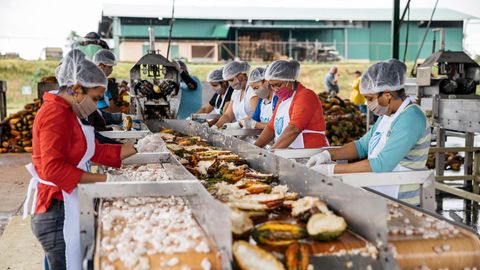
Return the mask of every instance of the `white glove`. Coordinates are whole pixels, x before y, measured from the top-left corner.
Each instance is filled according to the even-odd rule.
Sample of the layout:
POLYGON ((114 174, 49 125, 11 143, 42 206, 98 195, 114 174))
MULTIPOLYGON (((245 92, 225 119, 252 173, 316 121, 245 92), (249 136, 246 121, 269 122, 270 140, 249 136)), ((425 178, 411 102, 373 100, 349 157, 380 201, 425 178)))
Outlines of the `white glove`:
POLYGON ((224 125, 225 129, 241 129, 241 127, 239 123, 240 122, 236 122, 232 123, 227 123, 224 125))
POLYGON ((122 175, 115 175, 108 173, 107 174, 106 182, 129 182, 129 180, 126 176, 122 175))
POLYGON ((219 130, 218 126, 214 125, 210 128, 213 130, 218 131, 219 130))
POLYGON ((112 125, 111 127, 113 131, 123 131, 123 128, 117 125, 112 125))
POLYGON ((190 121, 191 119, 191 117, 188 117, 184 120, 190 121))
POLYGON ((328 150, 326 150, 322 152, 311 157, 306 164, 306 166, 310 168, 321 164, 327 164, 332 162, 331 157, 331 155, 328 150))
POLYGON ((334 174, 334 169, 336 164, 332 163, 333 164, 320 164, 310 168, 314 170, 318 172, 319 172, 324 175, 329 176, 335 175, 334 174))
POLYGON ((254 129, 257 122, 254 120, 249 118, 245 118, 240 121, 240 122, 242 125, 244 129, 254 129))

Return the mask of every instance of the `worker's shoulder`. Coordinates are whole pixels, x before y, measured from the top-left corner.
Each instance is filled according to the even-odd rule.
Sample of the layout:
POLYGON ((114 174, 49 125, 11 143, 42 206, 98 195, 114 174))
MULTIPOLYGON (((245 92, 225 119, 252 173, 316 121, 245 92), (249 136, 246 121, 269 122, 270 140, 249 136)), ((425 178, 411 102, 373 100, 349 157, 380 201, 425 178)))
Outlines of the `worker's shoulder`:
POLYGON ((296 95, 303 99, 309 99, 318 100, 318 97, 316 93, 312 90, 306 87, 301 84, 300 84, 297 91, 296 95))
POLYGON ((417 105, 415 104, 411 104, 413 105, 409 105, 398 117, 398 120, 404 121, 405 123, 409 123, 409 125, 417 123, 420 123, 425 124, 427 120, 427 119, 424 113, 421 108, 417 105))

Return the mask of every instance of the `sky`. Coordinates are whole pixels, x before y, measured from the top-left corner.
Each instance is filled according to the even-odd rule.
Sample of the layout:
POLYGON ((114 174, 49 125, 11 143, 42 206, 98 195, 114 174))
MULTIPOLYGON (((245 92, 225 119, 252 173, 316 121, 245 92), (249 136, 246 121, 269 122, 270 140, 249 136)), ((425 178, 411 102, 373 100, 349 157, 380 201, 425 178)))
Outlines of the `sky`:
MULTIPOLYGON (((82 36, 91 31, 97 31, 101 15, 103 3, 132 3, 133 0, 0 0, 0 53, 13 52, 18 52, 23 59, 38 59, 41 55, 44 47, 62 47, 65 51, 66 39, 71 30, 75 31, 82 36)), ((289 0, 244 0, 240 1, 224 0, 176 0, 176 5, 189 6, 231 6, 232 10, 238 5, 255 7, 259 6, 296 7, 314 7, 339 8, 347 6, 351 8, 391 8, 394 0, 343 0, 329 1, 297 0, 293 1, 289 0)), ((465 48, 471 55, 480 55, 480 20, 472 20, 465 26, 465 48)), ((439 0, 438 7, 453 9, 467 14, 480 16, 480 0, 439 0)), ((435 0, 411 0, 411 8, 433 8, 435 0)), ((170 5, 172 0, 135 0, 136 3, 170 5)), ((402 6, 406 4, 407 0, 401 0, 402 6)))

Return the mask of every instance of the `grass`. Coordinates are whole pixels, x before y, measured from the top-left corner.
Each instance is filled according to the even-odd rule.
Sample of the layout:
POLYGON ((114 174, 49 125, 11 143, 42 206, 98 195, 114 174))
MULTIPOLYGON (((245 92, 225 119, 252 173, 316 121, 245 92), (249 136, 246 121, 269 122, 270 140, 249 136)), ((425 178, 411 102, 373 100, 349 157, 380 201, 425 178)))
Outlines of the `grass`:
MULTIPOLYGON (((15 60, 0 60, 0 80, 7 80, 7 107, 8 115, 22 109, 25 104, 30 102, 37 97, 37 84, 43 76, 52 76, 58 63, 57 61, 37 61, 15 60), (30 86, 32 89, 32 95, 22 95, 22 86, 30 86)), ((324 88, 323 83, 324 77, 332 65, 332 63, 322 63, 318 64, 308 63, 304 63, 301 68, 301 72, 299 81, 316 92, 323 92, 324 88)), ((340 74, 339 81, 341 97, 348 98, 353 80, 353 73, 357 70, 364 71, 372 63, 350 62, 341 62, 336 63, 339 68, 340 74)), ((222 64, 192 64, 189 64, 190 73, 196 76, 201 80, 205 80, 209 71, 222 65, 222 64)), ((112 76, 120 80, 129 78, 129 71, 134 63, 128 62, 122 62, 115 67, 112 76)), ((254 63, 251 68, 264 65, 267 63, 254 63)))

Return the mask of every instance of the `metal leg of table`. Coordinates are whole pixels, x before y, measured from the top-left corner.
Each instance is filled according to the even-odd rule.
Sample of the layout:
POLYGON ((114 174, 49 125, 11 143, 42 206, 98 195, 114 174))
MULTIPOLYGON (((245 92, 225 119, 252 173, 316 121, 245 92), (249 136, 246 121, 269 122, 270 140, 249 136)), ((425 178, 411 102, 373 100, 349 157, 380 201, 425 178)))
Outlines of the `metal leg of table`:
MULTIPOLYGON (((465 152, 464 167, 464 175, 472 175, 473 173, 473 152, 465 152)), ((471 224, 473 211, 472 205, 472 201, 470 200, 464 200, 465 220, 466 224, 471 224)), ((474 133, 468 131, 465 135, 465 147, 473 147, 474 143, 474 133)), ((464 189, 467 191, 473 191, 473 188, 472 181, 468 180, 464 180, 464 189)))
MULTIPOLYGON (((438 176, 442 176, 444 175, 444 171, 445 155, 443 152, 436 152, 435 155, 435 175, 438 176)), ((445 143, 446 139, 445 129, 438 127, 436 127, 437 138, 436 139, 436 146, 439 147, 445 147, 445 143)), ((440 191, 437 191, 436 194, 437 207, 437 211, 442 211, 443 209, 443 205, 441 196, 440 191)))

